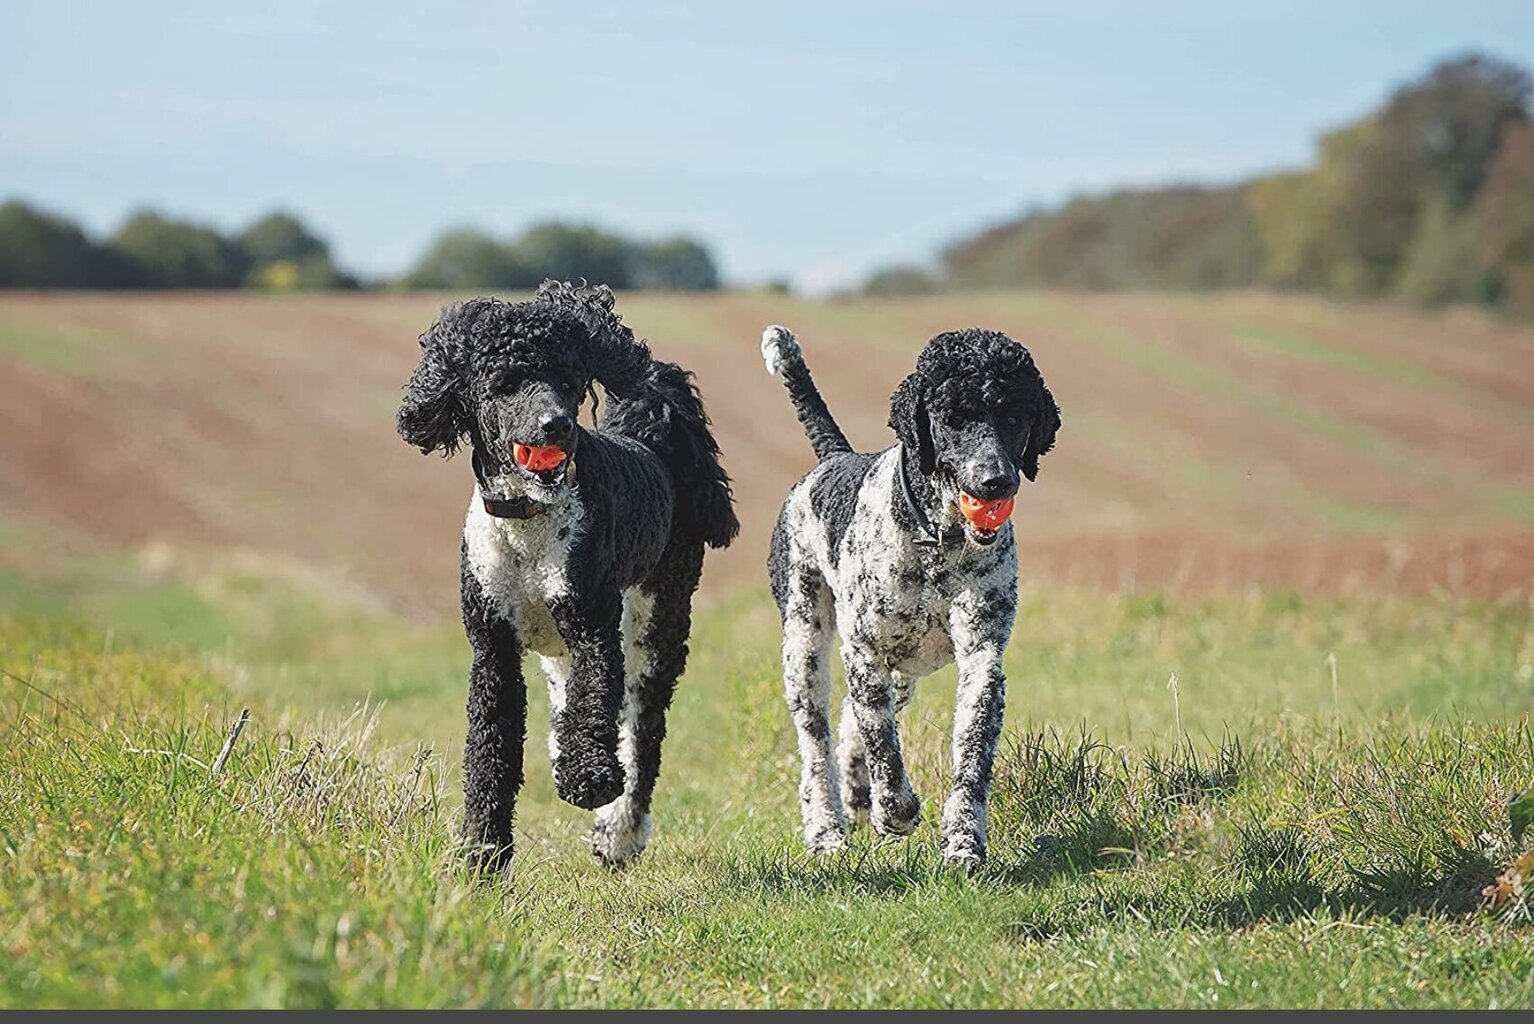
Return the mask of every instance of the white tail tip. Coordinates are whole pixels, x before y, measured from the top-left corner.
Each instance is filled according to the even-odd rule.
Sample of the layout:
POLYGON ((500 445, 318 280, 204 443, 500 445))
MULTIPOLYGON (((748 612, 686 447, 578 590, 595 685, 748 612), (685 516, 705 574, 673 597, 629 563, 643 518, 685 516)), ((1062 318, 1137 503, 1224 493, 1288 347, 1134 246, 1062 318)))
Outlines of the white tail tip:
POLYGON ((767 371, 774 376, 780 376, 786 364, 801 357, 801 349, 792 331, 782 325, 771 325, 764 330, 762 335, 761 352, 767 371))

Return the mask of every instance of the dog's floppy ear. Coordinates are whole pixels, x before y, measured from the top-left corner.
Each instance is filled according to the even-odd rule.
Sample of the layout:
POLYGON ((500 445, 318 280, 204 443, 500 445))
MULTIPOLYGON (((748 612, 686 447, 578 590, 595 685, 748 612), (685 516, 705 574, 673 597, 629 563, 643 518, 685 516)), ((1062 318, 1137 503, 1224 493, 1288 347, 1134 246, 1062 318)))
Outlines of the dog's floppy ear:
POLYGON ((1036 402, 1034 414, 1023 456, 1022 470, 1027 480, 1033 482, 1037 477, 1039 458, 1052 449, 1061 423, 1060 410, 1049 389, 1040 375, 1038 379, 1039 393, 1036 402))
POLYGON ((607 285, 588 286, 548 280, 538 289, 538 297, 571 304, 585 328, 588 338, 584 354, 587 373, 613 396, 630 397, 639 388, 652 361, 648 346, 636 339, 631 329, 624 325, 615 310, 616 298, 607 285))
POLYGON ((612 396, 631 397, 638 389, 652 360, 648 347, 636 339, 630 329, 618 322, 614 315, 611 324, 597 324, 592 331, 587 360, 588 371, 612 396))
POLYGON ((425 454, 440 450, 447 456, 455 453, 469 428, 469 408, 466 353, 458 328, 465 311, 461 303, 444 308, 438 321, 420 337, 421 359, 406 387, 406 393, 396 417, 397 432, 405 441, 425 454))
POLYGON ((927 405, 925 378, 919 370, 907 376, 900 384, 892 397, 889 424, 902 443, 917 453, 919 470, 926 476, 936 471, 936 460, 927 405))

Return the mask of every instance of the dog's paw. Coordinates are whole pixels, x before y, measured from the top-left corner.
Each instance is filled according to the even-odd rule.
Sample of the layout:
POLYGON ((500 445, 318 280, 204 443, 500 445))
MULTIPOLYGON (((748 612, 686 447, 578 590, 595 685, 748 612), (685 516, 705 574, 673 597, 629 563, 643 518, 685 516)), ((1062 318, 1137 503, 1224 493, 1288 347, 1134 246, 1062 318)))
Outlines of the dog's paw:
POLYGON ((651 818, 648 813, 635 814, 626 799, 621 798, 597 811, 590 840, 592 854, 603 865, 612 869, 623 868, 634 862, 646 848, 652 829, 651 818))
POLYGON ((478 876, 491 877, 509 870, 513 856, 513 847, 510 841, 498 842, 478 840, 466 835, 464 839, 463 853, 465 864, 470 873, 478 876))
POLYGON ((849 824, 850 828, 855 831, 867 825, 871 816, 871 792, 865 771, 861 782, 847 783, 849 824))
POLYGON ((871 795, 871 783, 865 758, 859 756, 850 760, 844 759, 841 768, 841 785, 846 797, 850 829, 854 831, 867 825, 870 819, 871 795))
POLYGON ((872 825, 877 834, 888 837, 907 836, 914 832, 921 819, 921 808, 919 796, 907 789, 903 792, 877 794, 871 808, 872 825))
POLYGON ((794 334, 786 327, 779 325, 771 325, 762 332, 761 352, 767 371, 774 376, 780 375, 787 364, 800 358, 802 353, 794 334))
POLYGON ((563 748, 554 768, 556 791, 561 799, 581 809, 594 810, 612 802, 623 794, 625 785, 625 772, 614 751, 602 750, 595 751, 589 756, 581 757, 569 750, 563 748))
POLYGON ((845 830, 839 827, 827 827, 806 835, 806 844, 811 852, 819 856, 828 857, 843 852, 847 847, 847 840, 845 830))
POLYGON ((985 864, 986 854, 985 847, 971 836, 954 836, 945 840, 943 850, 943 860, 947 866, 972 873, 980 869, 985 864))

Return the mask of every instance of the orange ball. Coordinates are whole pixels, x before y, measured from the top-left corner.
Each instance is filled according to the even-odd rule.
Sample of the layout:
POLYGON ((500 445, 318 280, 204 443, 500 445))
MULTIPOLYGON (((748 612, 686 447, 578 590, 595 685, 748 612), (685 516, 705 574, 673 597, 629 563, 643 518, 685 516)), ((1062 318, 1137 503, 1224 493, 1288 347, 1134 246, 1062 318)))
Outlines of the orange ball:
POLYGON ((534 446, 514 444, 513 454, 518 464, 524 468, 536 472, 547 471, 558 467, 564 462, 565 452, 557 446, 534 446))
POLYGON ((985 501, 961 491, 959 499, 960 512, 969 522, 982 529, 995 530, 1008 519, 1015 506, 1015 498, 1009 498, 992 501, 985 501))

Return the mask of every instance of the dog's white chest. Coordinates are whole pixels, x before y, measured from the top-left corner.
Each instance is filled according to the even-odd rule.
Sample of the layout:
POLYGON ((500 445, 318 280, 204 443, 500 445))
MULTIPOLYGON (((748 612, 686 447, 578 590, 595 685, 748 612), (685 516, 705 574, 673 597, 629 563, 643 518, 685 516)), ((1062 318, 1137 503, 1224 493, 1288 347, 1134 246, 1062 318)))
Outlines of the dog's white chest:
POLYGON ((550 602, 569 595, 567 568, 571 550, 583 525, 583 507, 575 494, 566 503, 527 520, 499 519, 486 513, 476 489, 465 522, 464 537, 468 566, 493 607, 513 624, 525 649, 546 656, 558 656, 567 652, 549 611, 550 602))

